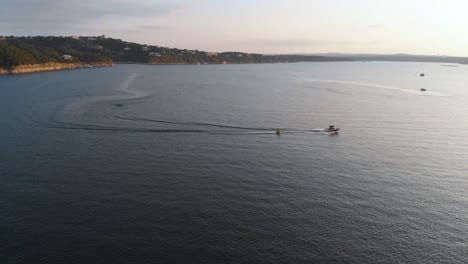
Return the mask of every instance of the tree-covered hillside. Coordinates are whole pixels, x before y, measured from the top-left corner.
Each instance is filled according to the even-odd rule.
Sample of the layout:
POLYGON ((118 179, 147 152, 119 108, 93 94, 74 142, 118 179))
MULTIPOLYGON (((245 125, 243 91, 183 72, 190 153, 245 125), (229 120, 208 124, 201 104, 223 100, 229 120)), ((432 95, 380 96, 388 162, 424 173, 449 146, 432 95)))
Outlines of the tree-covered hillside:
POLYGON ((0 68, 11 69, 19 65, 49 63, 47 62, 70 63, 81 63, 114 62, 137 63, 168 64, 194 64, 198 63, 205 64, 234 63, 270 63, 289 62, 312 61, 339 61, 344 60, 339 58, 332 58, 317 56, 283 55, 270 55, 252 54, 237 52, 225 52, 221 53, 200 51, 196 50, 177 49, 126 42, 120 39, 106 38, 105 36, 93 37, 78 36, 68 37, 52 37, 48 36, 26 37, 0 37, 0 68))

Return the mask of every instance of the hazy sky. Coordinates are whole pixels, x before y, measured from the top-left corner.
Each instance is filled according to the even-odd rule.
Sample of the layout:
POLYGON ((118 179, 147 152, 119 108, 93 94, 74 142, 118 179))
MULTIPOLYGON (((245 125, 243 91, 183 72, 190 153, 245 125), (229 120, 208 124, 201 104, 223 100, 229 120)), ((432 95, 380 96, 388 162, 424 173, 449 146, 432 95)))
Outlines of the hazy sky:
POLYGON ((217 51, 238 51, 268 53, 304 53, 327 52, 432 54, 468 56, 468 0, 170 0, 0 0, 0 35, 102 35, 142 43, 173 47, 217 51))

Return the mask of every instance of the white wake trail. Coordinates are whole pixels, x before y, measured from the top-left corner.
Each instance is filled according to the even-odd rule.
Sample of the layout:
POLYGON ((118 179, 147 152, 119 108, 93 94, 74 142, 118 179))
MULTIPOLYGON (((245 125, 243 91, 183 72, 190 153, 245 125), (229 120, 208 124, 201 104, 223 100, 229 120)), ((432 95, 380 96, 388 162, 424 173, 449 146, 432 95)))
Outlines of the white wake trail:
POLYGON ((395 90, 415 95, 422 96, 426 96, 447 97, 452 96, 452 95, 439 92, 428 91, 424 92, 423 92, 418 89, 416 90, 398 87, 374 84, 357 82, 349 81, 337 80, 315 79, 307 79, 304 81, 312 83, 321 83, 342 84, 353 85, 357 86, 375 88, 386 89, 391 90, 395 90))

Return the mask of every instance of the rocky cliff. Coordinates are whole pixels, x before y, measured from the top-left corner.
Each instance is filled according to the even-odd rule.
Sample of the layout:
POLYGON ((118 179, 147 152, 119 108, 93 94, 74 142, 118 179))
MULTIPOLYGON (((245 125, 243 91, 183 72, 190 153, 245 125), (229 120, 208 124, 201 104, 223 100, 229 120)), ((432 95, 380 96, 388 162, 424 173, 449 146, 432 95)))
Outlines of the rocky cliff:
POLYGON ((56 71, 61 70, 81 68, 102 67, 112 66, 112 63, 106 62, 100 63, 45 63, 41 64, 21 65, 14 68, 10 70, 0 69, 0 75, 11 74, 18 74, 38 72, 47 71, 56 71))

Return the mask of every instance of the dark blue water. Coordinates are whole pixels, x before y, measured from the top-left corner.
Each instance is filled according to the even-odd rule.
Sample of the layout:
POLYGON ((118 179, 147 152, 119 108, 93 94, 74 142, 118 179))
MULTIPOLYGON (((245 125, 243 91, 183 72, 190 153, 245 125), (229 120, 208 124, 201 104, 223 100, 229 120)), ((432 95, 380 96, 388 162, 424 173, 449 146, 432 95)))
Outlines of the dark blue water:
POLYGON ((467 263, 468 251, 468 66, 446 67, 437 64, 375 63, 310 63, 267 65, 185 66, 158 66, 120 65, 115 67, 0 77, 0 263, 362 263, 467 263), (333 124, 343 129, 339 135, 311 131, 333 124), (277 136, 273 131, 283 129, 283 135, 277 136))

